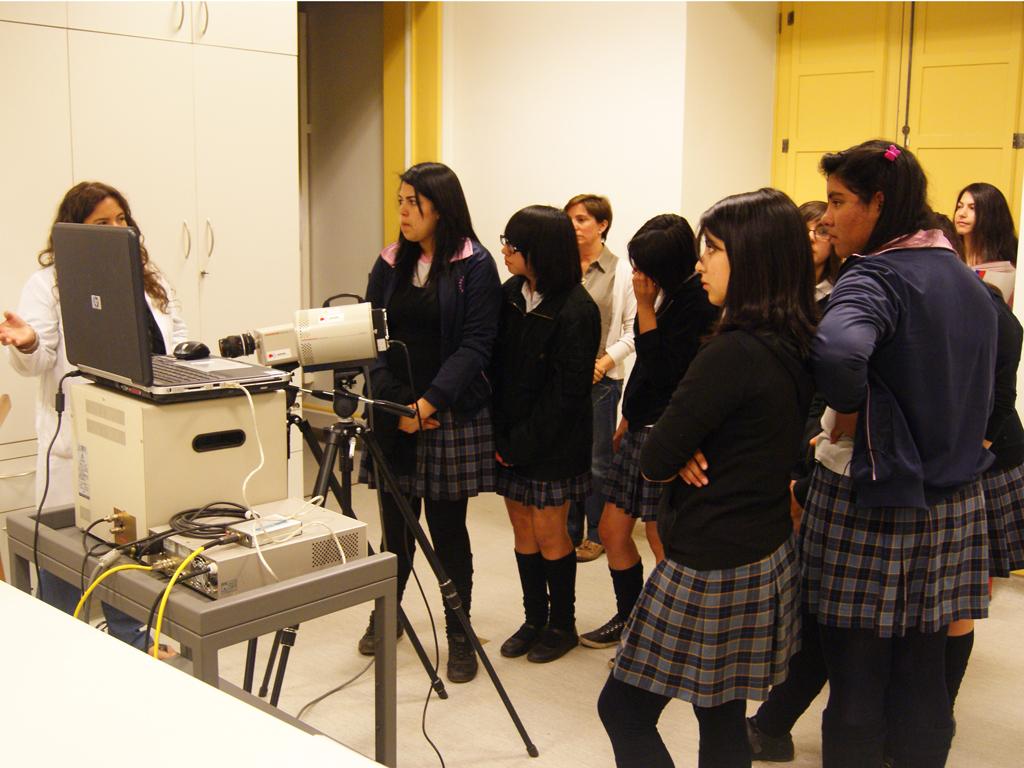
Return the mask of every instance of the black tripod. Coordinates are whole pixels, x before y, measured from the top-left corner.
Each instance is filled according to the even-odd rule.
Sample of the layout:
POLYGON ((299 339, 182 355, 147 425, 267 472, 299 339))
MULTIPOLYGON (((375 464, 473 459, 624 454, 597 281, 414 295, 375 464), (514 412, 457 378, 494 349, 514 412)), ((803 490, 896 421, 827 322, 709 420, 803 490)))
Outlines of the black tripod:
MULTIPOLYGON (((318 462, 319 469, 313 495, 326 498, 328 488, 334 493, 345 514, 354 517, 351 507, 351 490, 352 450, 356 437, 361 438, 364 448, 372 458, 382 489, 392 495, 405 521, 438 580, 442 598, 458 619, 484 667, 531 757, 539 755, 479 640, 464 610, 455 586, 448 577, 421 525, 403 493, 370 427, 351 418, 357 402, 407 415, 416 413, 403 406, 363 398, 344 388, 333 392, 334 411, 341 419, 325 431, 325 446, 322 452, 308 422, 297 416, 289 416, 289 421, 297 425, 318 462), (335 460, 340 462, 344 483, 340 488, 333 470, 335 460)), ((408 633, 415 649, 432 680, 431 685, 442 699, 443 685, 430 664, 403 611, 399 607, 399 618, 408 633)), ((279 693, 279 683, 284 671, 279 668, 274 692, 279 693)), ((286 663, 288 647, 284 645, 282 664, 286 663)), ((282 635, 281 645, 286 641, 282 635)))

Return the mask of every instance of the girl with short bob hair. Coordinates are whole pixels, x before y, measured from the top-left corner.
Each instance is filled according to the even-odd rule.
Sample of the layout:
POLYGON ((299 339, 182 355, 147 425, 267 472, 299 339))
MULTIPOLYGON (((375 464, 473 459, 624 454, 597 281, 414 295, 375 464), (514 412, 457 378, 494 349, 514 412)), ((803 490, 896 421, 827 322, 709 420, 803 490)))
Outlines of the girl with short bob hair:
POLYGON ((877 139, 822 158, 829 207, 821 220, 839 256, 846 259, 813 343, 812 356, 817 385, 837 415, 831 439, 852 435, 853 449, 847 477, 819 464, 813 473, 801 530, 806 609, 817 618, 830 684, 829 702, 822 719, 824 768, 882 765, 888 727, 890 753, 896 764, 939 766, 945 764, 953 728, 946 685, 946 631, 952 621, 986 616, 988 571, 984 502, 979 477, 993 459, 982 447, 991 406, 995 360, 996 312, 989 292, 960 261, 938 229, 926 203, 927 180, 912 152, 877 139))
POLYGON ((514 535, 515 554, 523 592, 525 623, 500 647, 503 657, 527 656, 530 662, 543 663, 557 659, 579 644, 575 624, 576 553, 567 528, 568 503, 585 501, 591 490, 592 409, 590 391, 600 332, 600 311, 580 282, 581 271, 574 230, 566 213, 549 206, 529 206, 512 215, 501 238, 506 266, 513 275, 503 286, 504 301, 493 366, 495 443, 498 464, 497 490, 505 499, 514 535))
POLYGON ((640 471, 652 481, 666 483, 658 511, 658 529, 666 554, 650 576, 624 631, 615 662, 597 706, 610 737, 618 766, 670 767, 673 763, 657 730, 657 719, 672 697, 691 702, 699 723, 701 765, 749 766, 751 759, 745 724, 746 699, 763 699, 772 685, 782 680, 799 636, 799 569, 789 512, 789 472, 797 455, 813 384, 806 362, 813 332, 812 268, 808 235, 795 205, 778 190, 764 189, 723 199, 702 216, 700 230, 705 245, 697 269, 710 302, 723 310, 712 335, 696 355, 665 410, 649 434, 640 455, 640 471), (705 478, 698 481, 691 468, 699 465, 705 478))
MULTIPOLYGON (((387 308, 391 339, 404 343, 404 350, 396 344, 375 362, 370 372, 374 396, 412 406, 417 416, 400 418, 374 413, 374 429, 398 477, 400 489, 418 516, 422 502, 433 545, 446 573, 454 585, 467 616, 471 609, 473 556, 466 520, 469 497, 494 489, 493 436, 489 412, 490 385, 484 372, 490 361, 501 304, 500 284, 494 260, 475 235, 463 190, 455 172, 441 163, 420 163, 402 173, 398 194, 400 229, 398 240, 384 249, 371 270, 366 296, 375 308, 387 308)), ((391 493, 381 492, 381 515, 385 549, 398 557, 398 596, 401 600, 411 569, 416 544, 391 493)), ((444 605, 448 649, 447 676, 450 682, 463 683, 473 679, 479 667, 470 640, 450 607, 444 605)), ((358 647, 365 656, 375 654, 373 614, 358 647)), ((360 480, 376 487, 372 462, 365 454, 360 469, 360 480)))
POLYGON ((695 234, 686 219, 674 214, 662 214, 647 221, 628 243, 628 254, 634 269, 632 285, 638 308, 634 331, 637 358, 624 395, 621 420, 613 440, 616 450, 602 491, 606 501, 600 519, 600 534, 605 546, 616 604, 616 614, 599 628, 581 635, 581 644, 594 648, 609 648, 618 644, 623 628, 643 588, 643 569, 640 553, 631 535, 638 519, 643 522, 648 543, 658 562, 665 556, 657 531, 657 508, 663 486, 645 479, 639 469, 639 456, 648 434, 664 409, 717 316, 693 271, 697 261, 695 234))

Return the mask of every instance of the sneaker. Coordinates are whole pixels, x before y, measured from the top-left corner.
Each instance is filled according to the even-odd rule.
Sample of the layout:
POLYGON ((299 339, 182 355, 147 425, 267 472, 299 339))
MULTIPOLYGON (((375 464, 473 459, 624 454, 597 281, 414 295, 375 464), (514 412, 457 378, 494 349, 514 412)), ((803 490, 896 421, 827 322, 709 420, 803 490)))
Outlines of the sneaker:
MULTIPOLYGON (((365 656, 375 656, 375 638, 374 631, 375 612, 371 611, 369 622, 367 627, 363 635, 358 642, 358 649, 359 653, 365 656)), ((396 639, 400 639, 404 635, 404 630, 401 622, 397 622, 397 628, 396 639)))
POLYGON ((795 752, 791 734, 788 733, 780 737, 771 736, 760 731, 754 718, 746 718, 748 740, 750 744, 752 760, 756 761, 779 762, 789 762, 794 760, 795 752))
POLYGON ((461 633, 454 633, 448 639, 448 658, 446 671, 448 680, 453 683, 465 683, 474 679, 478 670, 478 664, 474 650, 467 636, 461 633))
POLYGON ((605 549, 601 544, 585 538, 582 543, 576 548, 576 558, 578 562, 589 562, 595 560, 603 554, 605 549))
POLYGON ((575 631, 558 629, 549 626, 542 631, 539 640, 529 652, 527 656, 527 660, 534 663, 546 663, 556 660, 578 645, 579 639, 575 631))
POLYGON ((617 645, 620 639, 624 626, 624 622, 616 615, 602 626, 590 632, 580 635, 579 640, 581 644, 587 647, 599 649, 613 647, 617 645))
POLYGON ((541 631, 541 627, 537 625, 529 623, 523 623, 519 629, 502 644, 500 652, 503 657, 510 658, 516 658, 527 654, 533 647, 540 635, 541 631))

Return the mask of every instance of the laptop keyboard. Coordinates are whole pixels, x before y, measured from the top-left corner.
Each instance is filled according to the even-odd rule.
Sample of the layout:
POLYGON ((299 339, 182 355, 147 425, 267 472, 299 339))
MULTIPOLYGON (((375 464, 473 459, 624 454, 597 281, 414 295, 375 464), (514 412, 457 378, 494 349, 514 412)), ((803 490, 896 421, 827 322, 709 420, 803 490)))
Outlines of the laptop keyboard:
POLYGON ((152 363, 154 383, 165 384, 180 384, 209 382, 211 378, 209 372, 205 372, 181 365, 170 359, 158 356, 152 356, 152 363))

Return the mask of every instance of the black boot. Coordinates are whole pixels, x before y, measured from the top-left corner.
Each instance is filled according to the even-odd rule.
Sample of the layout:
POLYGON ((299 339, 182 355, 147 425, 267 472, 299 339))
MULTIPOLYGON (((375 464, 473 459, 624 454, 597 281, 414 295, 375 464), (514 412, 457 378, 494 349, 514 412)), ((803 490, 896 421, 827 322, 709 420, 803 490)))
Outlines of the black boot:
POLYGON ((558 560, 543 560, 551 601, 548 625, 541 634, 539 641, 528 654, 528 661, 536 663, 546 663, 557 659, 578 645, 579 641, 575 626, 575 586, 577 562, 574 550, 558 560))
POLYGON ((541 630, 547 623, 549 610, 546 578, 543 558, 540 553, 526 554, 516 552, 517 565, 521 583, 525 616, 525 623, 510 637, 502 645, 500 651, 503 657, 514 658, 524 655, 530 651, 539 636, 541 630))
MULTIPOLYGON (((358 647, 359 653, 365 656, 375 656, 375 611, 371 611, 369 622, 367 628, 358 643, 358 647)), ((396 638, 399 639, 404 635, 404 629, 402 623, 398 620, 396 638)))
POLYGON ((447 677, 451 683, 465 683, 474 679, 478 670, 478 664, 475 652, 467 636, 462 633, 452 633, 448 638, 448 648, 447 677))

